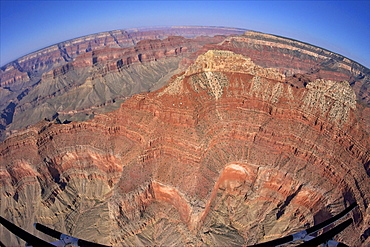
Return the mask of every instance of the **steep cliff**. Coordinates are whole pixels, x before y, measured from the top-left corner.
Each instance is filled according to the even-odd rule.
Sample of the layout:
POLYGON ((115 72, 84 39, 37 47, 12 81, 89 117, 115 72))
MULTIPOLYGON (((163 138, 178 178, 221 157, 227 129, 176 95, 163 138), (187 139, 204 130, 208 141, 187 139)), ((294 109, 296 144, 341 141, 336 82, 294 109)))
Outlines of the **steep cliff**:
MULTIPOLYGON (((351 246, 369 245, 369 186, 370 142, 368 128, 363 117, 367 108, 359 103, 354 88, 346 81, 307 77, 300 87, 292 84, 290 75, 281 72, 281 68, 264 68, 248 57, 228 50, 210 50, 201 55, 184 71, 171 78, 168 85, 156 91, 134 95, 113 112, 95 115, 94 119, 82 122, 59 123, 44 121, 14 134, 0 144, 0 192, 1 198, 0 215, 32 232, 32 222, 39 222, 84 239, 117 246, 162 245, 237 246, 254 244, 290 234, 321 222, 342 210, 355 200, 359 205, 350 216, 354 218, 354 223, 336 238, 351 246)), ((11 245, 22 243, 1 227, 0 234, 11 245)))
POLYGON ((222 41, 218 35, 242 34, 244 30, 229 28, 207 27, 171 27, 167 28, 119 30, 90 35, 63 42, 32 53, 16 60, 0 68, 0 140, 4 139, 9 133, 35 123, 45 118, 54 119, 58 116, 63 120, 85 120, 93 117, 96 112, 107 112, 117 108, 126 98, 138 93, 145 92, 159 88, 174 74, 178 72, 179 61, 190 52, 193 52, 206 43, 217 43, 222 41), (172 36, 180 36, 185 37, 181 39, 172 36))
MULTIPOLYGON (((170 77, 186 69, 201 54, 211 49, 229 50, 250 57, 256 64, 265 68, 275 68, 287 77, 287 82, 295 87, 304 87, 308 82, 316 79, 339 80, 347 80, 355 91, 358 102, 366 107, 370 106, 370 70, 342 56, 318 47, 291 39, 256 32, 230 28, 204 27, 172 27, 166 28, 119 30, 95 34, 63 42, 25 56, 1 68, 0 73, 0 140, 19 130, 46 118, 52 120, 57 118, 62 122, 67 121, 92 119, 96 114, 112 111, 128 98, 135 94, 156 90, 165 85, 170 77)), ((363 116, 370 129, 370 111, 366 110, 363 116)))

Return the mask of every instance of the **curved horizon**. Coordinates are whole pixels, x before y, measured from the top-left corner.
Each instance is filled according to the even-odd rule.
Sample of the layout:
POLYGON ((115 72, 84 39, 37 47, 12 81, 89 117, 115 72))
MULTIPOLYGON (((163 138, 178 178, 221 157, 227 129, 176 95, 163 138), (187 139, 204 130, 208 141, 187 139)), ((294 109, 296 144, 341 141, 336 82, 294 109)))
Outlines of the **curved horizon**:
POLYGON ((21 57, 46 47, 79 37, 106 31, 144 27, 167 26, 215 26, 241 28, 285 37, 297 40, 323 48, 346 57, 366 67, 370 68, 370 50, 369 44, 370 30, 369 25, 370 15, 368 11, 370 5, 370 1, 224 1, 90 1, 13 1, 5 0, 0 2, 1 6, 0 11, 0 67, 21 57))
POLYGON ((168 28, 192 27, 199 28, 203 27, 208 28, 206 27, 233 29, 244 31, 256 31, 254 30, 250 30, 242 28, 233 27, 217 26, 206 26, 186 25, 179 25, 181 26, 176 25, 172 26, 170 25, 168 26, 158 26, 138 27, 134 27, 122 29, 106 30, 107 31, 98 32, 80 36, 73 38, 61 41, 47 46, 30 52, 12 60, 4 64, 0 64, 0 68, 5 67, 5 66, 22 58, 41 51, 49 48, 53 46, 81 38, 99 34, 112 32, 119 31, 135 32, 135 31, 156 30, 158 30, 168 28))
POLYGON ((235 27, 217 26, 208 26, 186 25, 169 25, 167 26, 157 26, 137 27, 133 27, 124 29, 120 29, 110 30, 99 32, 89 34, 69 39, 56 43, 50 45, 31 52, 21 56, 0 66, 0 68, 4 68, 8 65, 14 62, 23 58, 42 51, 47 49, 53 46, 68 42, 82 38, 99 34, 112 32, 119 31, 125 31, 131 33, 139 31, 158 30, 169 28, 182 28, 180 27, 189 28, 216 28, 233 29, 248 32, 246 31, 251 31, 266 34, 272 35, 283 38, 293 40, 313 46, 333 53, 339 55, 352 61, 366 68, 370 68, 356 61, 339 53, 330 50, 326 48, 322 47, 299 40, 292 38, 270 33, 261 32, 261 31, 242 28, 235 27))

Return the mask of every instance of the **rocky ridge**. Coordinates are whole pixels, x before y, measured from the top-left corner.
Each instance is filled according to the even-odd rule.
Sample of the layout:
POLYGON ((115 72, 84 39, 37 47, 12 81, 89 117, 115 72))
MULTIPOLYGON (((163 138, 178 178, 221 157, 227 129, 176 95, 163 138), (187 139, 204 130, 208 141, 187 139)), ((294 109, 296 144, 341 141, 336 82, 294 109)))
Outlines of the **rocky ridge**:
POLYGON ((305 81, 317 79, 342 80, 348 81, 355 92, 358 100, 363 104, 369 106, 369 88, 370 82, 369 69, 360 65, 356 62, 333 52, 303 42, 273 35, 251 31, 247 31, 243 35, 227 37, 224 41, 217 45, 209 45, 204 49, 198 52, 201 53, 210 48, 215 49, 229 50, 249 57, 258 65, 267 68, 277 68, 282 74, 286 75, 292 85, 299 87, 304 86, 305 81))
POLYGON ((228 50, 249 57, 258 65, 264 68, 275 68, 286 77, 286 82, 295 87, 304 87, 308 82, 316 79, 337 80, 347 80, 356 93, 356 100, 364 106, 363 117, 370 127, 369 93, 370 71, 356 62, 324 49, 291 39, 251 31, 229 28, 207 27, 173 27, 169 28, 156 28, 144 30, 119 30, 90 35, 63 42, 28 55, 2 67, 0 71, 0 140, 19 130, 46 118, 63 122, 92 119, 94 115, 118 109, 119 105, 134 94, 156 90, 166 84, 170 77, 186 69, 200 55, 211 49, 228 50))
MULTIPOLYGON (((264 68, 248 57, 228 50, 210 50, 197 57, 187 70, 172 77, 168 86, 153 92, 134 95, 113 112, 97 115, 89 121, 61 124, 45 121, 14 134, 0 144, 1 215, 32 232, 31 222, 40 222, 76 236, 101 243, 116 246, 161 245, 217 246, 232 245, 250 245, 290 234, 319 223, 342 210, 354 201, 360 205, 351 214, 355 222, 336 238, 351 246, 365 246, 369 244, 369 189, 370 140, 366 123, 361 117, 365 108, 356 101, 358 97, 349 82, 315 78, 298 87, 288 82, 289 76, 278 68, 264 68)), ((12 244, 20 244, 19 240, 1 228, 0 234, 12 244)))
POLYGON ((13 131, 24 128, 45 118, 54 119, 58 116, 62 121, 69 120, 85 120, 91 118, 98 112, 105 112, 117 109, 124 100, 134 94, 145 92, 159 88, 174 74, 179 65, 179 61, 190 52, 193 52, 205 43, 219 43, 222 39, 217 35, 241 34, 244 30, 239 29, 214 27, 171 27, 167 28, 119 30, 89 35, 60 43, 22 57, 2 67, 0 71, 0 132, 2 140, 13 131), (80 98, 86 98, 85 102, 80 102, 80 98), (183 37, 180 41, 179 36, 183 37))

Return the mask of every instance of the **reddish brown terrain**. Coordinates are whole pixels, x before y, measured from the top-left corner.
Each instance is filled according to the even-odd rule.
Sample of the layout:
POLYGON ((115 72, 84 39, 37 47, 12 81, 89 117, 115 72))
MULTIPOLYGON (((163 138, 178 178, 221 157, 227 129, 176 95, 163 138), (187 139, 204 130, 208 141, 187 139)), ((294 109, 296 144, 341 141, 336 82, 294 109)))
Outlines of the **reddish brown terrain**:
POLYGON ((183 71, 179 63, 182 59, 208 43, 218 43, 225 39, 226 35, 241 34, 246 30, 229 28, 195 27, 174 27, 158 29, 119 30, 86 36, 60 43, 38 51, 18 59, 0 68, 0 141, 11 133, 36 123, 45 118, 52 119, 58 117, 63 121, 91 119, 96 113, 111 111, 118 108, 123 101, 134 94, 156 90, 164 85, 172 75, 183 71))
MULTIPOLYGON (((80 85, 67 86, 53 96, 25 103, 26 113, 57 98, 60 105, 70 103, 72 95, 86 95, 78 99, 84 115, 93 109, 107 109, 94 113, 91 120, 68 122, 81 110, 64 107, 73 112, 59 111, 56 120, 43 120, 27 128, 12 132, 0 145, 0 215, 40 237, 52 241, 32 228, 32 223, 39 222, 66 233, 92 241, 113 246, 232 246, 251 245, 291 234, 324 221, 354 202, 360 205, 349 215, 355 222, 335 238, 350 246, 369 246, 370 144, 369 131, 370 115, 368 90, 369 70, 352 61, 320 48, 292 40, 248 31, 243 35, 192 38, 174 37, 139 42, 134 47, 120 48, 106 48, 78 55, 68 63, 42 74, 43 79, 16 104, 13 120, 22 112, 21 102, 29 96, 45 80, 43 88, 56 88, 74 73, 87 73, 80 85), (83 103, 88 94, 93 100, 109 98, 109 83, 119 76, 130 83, 115 84, 117 97, 126 99, 117 110, 110 112, 105 103, 98 107, 83 103), (147 87, 140 86, 141 81, 152 76, 154 68, 174 66, 162 73, 167 80, 147 87), (126 78, 136 72, 148 76, 126 78), (123 89, 128 87, 142 87, 135 91, 123 89), (105 90, 93 89, 105 85, 105 90)), ((24 245, 22 241, 1 227, 0 234, 6 245, 24 245)))

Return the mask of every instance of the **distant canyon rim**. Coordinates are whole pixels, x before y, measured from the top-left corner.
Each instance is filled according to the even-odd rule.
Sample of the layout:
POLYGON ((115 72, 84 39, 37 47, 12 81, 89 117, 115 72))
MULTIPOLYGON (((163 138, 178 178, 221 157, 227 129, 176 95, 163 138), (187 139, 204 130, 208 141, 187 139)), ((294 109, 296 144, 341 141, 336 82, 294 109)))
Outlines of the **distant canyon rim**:
MULTIPOLYGON (((248 246, 291 234, 324 221, 356 201, 358 205, 347 217, 352 217, 355 222, 334 238, 350 246, 369 246, 370 224, 369 208, 370 182, 370 70, 357 62, 317 46, 279 36, 235 28, 182 26, 177 27, 119 30, 94 34, 66 41, 29 54, 0 68, 0 215, 33 234, 48 241, 55 241, 32 228, 32 223, 38 222, 70 235, 103 244, 117 246, 248 246)), ((23 246, 24 242, 0 226, 1 241, 7 246, 23 246)))

